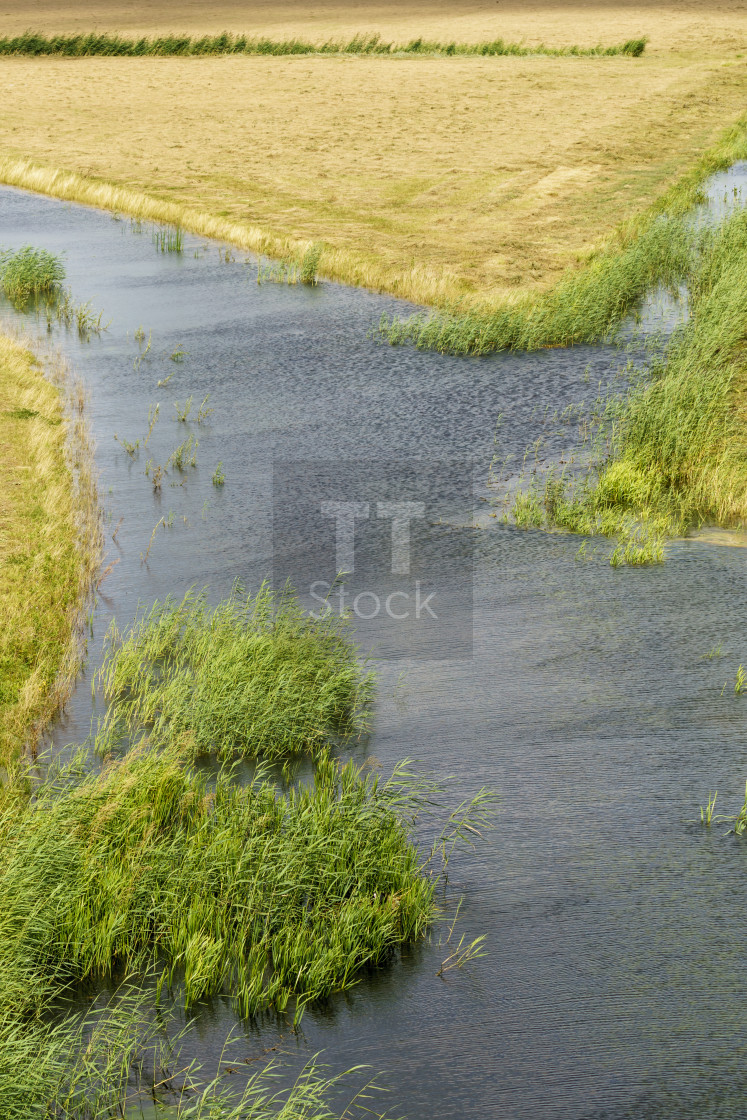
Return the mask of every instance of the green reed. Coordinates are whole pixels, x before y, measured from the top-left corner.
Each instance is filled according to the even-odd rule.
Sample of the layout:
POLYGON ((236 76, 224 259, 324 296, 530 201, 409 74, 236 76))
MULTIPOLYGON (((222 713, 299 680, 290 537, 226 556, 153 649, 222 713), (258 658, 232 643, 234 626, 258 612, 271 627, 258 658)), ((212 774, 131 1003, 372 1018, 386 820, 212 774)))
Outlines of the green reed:
POLYGON ((119 750, 124 740, 144 735, 157 744, 181 743, 194 757, 204 753, 280 760, 307 752, 319 756, 336 737, 361 734, 367 727, 367 707, 373 684, 371 675, 359 667, 353 647, 340 620, 318 621, 304 615, 293 596, 274 593, 264 586, 254 598, 237 593, 212 610, 203 595, 189 594, 180 602, 168 600, 141 614, 125 634, 112 625, 98 679, 106 700, 112 707, 97 736, 97 749, 104 754, 119 750))
POLYGON ((285 284, 291 286, 299 284, 314 286, 318 283, 318 272, 323 252, 323 246, 319 243, 313 243, 303 254, 299 259, 287 257, 278 261, 266 261, 260 258, 258 263, 257 276, 257 284, 268 283, 285 284))
POLYGON ((283 56, 292 55, 337 55, 341 54, 384 57, 406 55, 499 57, 504 56, 599 57, 622 56, 637 58, 643 54, 648 40, 644 37, 609 46, 577 47, 553 47, 542 44, 533 46, 496 39, 472 44, 415 38, 403 43, 383 40, 378 33, 360 33, 347 40, 328 40, 322 43, 314 43, 300 38, 272 39, 265 37, 254 38, 226 33, 198 37, 183 35, 131 38, 112 33, 84 33, 50 36, 30 30, 20 35, 0 37, 0 55, 54 56, 71 57, 107 56, 120 57, 174 56, 186 57, 233 54, 283 56))
MULTIPOLYGON (((237 1012, 249 1017, 268 1007, 283 1012, 291 1002, 297 1020, 308 1003, 355 985, 364 967, 386 963, 399 945, 422 936, 435 915, 435 878, 422 873, 422 857, 408 835, 418 805, 417 790, 400 767, 388 782, 320 755, 313 784, 281 793, 261 770, 248 786, 238 787, 230 770, 222 769, 214 782, 190 766, 176 747, 161 751, 140 747, 94 776, 79 778, 73 767, 38 787, 22 808, 14 802, 0 818, 0 906, 4 953, 23 962, 26 972, 55 985, 110 975, 114 969, 142 972, 156 967, 167 986, 179 979, 186 1005, 219 993, 230 994, 237 1012)), ((24 1007, 33 999, 33 989, 22 998, 24 1007)))
POLYGON ((65 275, 65 270, 61 260, 50 252, 27 245, 18 250, 7 250, 0 253, 0 284, 6 297, 17 307, 23 308, 31 301, 40 297, 53 298, 59 295, 65 275))
POLYGON ((184 247, 184 232, 180 226, 165 227, 155 230, 152 235, 152 240, 155 247, 162 253, 171 253, 182 254, 184 247))

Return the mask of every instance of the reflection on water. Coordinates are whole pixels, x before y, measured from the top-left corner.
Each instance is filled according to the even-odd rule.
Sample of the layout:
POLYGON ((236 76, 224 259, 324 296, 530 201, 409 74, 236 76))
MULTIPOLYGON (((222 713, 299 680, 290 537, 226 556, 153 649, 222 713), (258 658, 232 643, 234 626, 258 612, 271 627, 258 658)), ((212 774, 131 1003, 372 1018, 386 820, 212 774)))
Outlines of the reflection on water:
MULTIPOLYGON (((393 1111, 408 1117, 512 1118, 737 1117, 744 1113, 743 993, 747 978, 742 917, 747 899, 744 844, 694 823, 710 789, 719 789, 719 805, 740 804, 747 756, 747 700, 722 687, 745 657, 745 557, 708 540, 676 542, 665 567, 612 571, 602 558, 576 562, 577 538, 516 530, 483 516, 475 530, 474 651, 472 659, 382 663, 374 733, 357 753, 375 755, 385 768, 408 755, 440 779, 452 774, 455 800, 487 784, 505 797, 496 832, 454 865, 454 890, 464 894, 463 927, 468 939, 486 933, 489 955, 443 981, 435 975, 447 951, 434 940, 305 1017, 297 1037, 277 1020, 243 1028, 236 1052, 242 1060, 278 1044, 300 1063, 321 1048, 336 1070, 362 1062, 385 1072, 393 1111)), ((540 433, 542 414, 590 397, 620 359, 604 347, 463 359, 381 346, 366 331, 394 302, 329 284, 313 289, 257 285, 251 266, 219 259, 218 249, 187 237, 183 256, 156 253, 149 236, 99 213, 4 189, 0 194, 0 245, 34 244, 65 254, 72 292, 113 319, 109 332, 87 344, 62 334, 61 343, 86 381, 108 523, 108 560, 120 560, 101 588, 87 672, 55 737, 57 744, 87 736, 90 720, 90 680, 109 619, 130 620, 138 602, 207 584, 215 600, 238 578, 253 589, 271 569, 272 459, 472 460, 477 465, 476 498, 482 496, 500 413, 502 451, 519 457, 540 433), (144 472, 148 458, 157 466, 191 433, 199 442, 196 468, 168 474, 158 495, 144 472), (174 402, 208 395, 214 412, 202 423, 177 421, 174 402), (154 404, 161 408, 150 442, 131 459, 113 437, 143 441, 154 404), (219 459, 227 477, 220 490, 210 482, 219 459), (141 362, 140 326, 153 343, 141 362), (160 518, 150 555, 141 561, 160 518)), ((217 1000, 195 1017, 194 1050, 209 1066, 233 1021, 227 1005, 217 1000)))

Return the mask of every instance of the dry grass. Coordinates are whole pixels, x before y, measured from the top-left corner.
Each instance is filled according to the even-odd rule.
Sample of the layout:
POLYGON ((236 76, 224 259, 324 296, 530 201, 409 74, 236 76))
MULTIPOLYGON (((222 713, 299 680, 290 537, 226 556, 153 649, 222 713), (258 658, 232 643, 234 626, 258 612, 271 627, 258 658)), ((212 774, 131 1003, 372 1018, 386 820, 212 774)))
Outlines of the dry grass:
POLYGON ((747 70, 739 58, 745 4, 682 3, 660 8, 613 5, 409 5, 406 17, 393 7, 329 6, 314 16, 298 5, 213 6, 208 12, 188 4, 74 6, 0 2, 3 32, 10 33, 35 24, 47 32, 96 28, 135 31, 228 29, 316 38, 356 30, 376 30, 399 39, 418 33, 473 41, 493 35, 555 44, 611 42, 642 33, 652 40, 643 59, 500 58, 409 59, 291 58, 4 60, 0 85, 0 177, 5 181, 160 219, 174 217, 193 230, 227 237, 239 245, 276 256, 302 253, 312 242, 323 242, 322 274, 433 304, 470 294, 491 305, 518 291, 546 286, 600 243, 623 215, 641 209, 706 148, 743 107, 747 70), (49 169, 63 169, 81 178, 50 178, 49 169), (100 189, 101 183, 134 193, 119 196, 100 189), (45 172, 34 177, 23 159, 45 172))
POLYGON ((79 665, 82 649, 81 606, 91 587, 99 555, 100 536, 90 443, 82 416, 83 397, 60 361, 48 363, 49 379, 28 349, 0 334, 0 619, 0 765, 26 746, 34 746, 41 729, 67 697, 79 665))

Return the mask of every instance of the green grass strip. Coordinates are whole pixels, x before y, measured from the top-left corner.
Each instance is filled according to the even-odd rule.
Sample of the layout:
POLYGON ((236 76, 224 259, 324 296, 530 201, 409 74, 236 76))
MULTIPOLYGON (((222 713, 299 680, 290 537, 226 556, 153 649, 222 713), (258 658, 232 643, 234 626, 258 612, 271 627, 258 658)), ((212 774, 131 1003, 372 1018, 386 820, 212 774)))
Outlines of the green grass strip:
POLYGON ((529 46, 497 39, 474 44, 430 40, 418 38, 400 44, 383 40, 378 33, 358 34, 349 40, 328 40, 321 44, 298 38, 277 40, 224 33, 199 37, 184 35, 130 38, 113 33, 95 33, 49 36, 29 30, 20 35, 0 38, 0 55, 80 57, 188 57, 234 55, 255 55, 278 56, 298 55, 421 56, 478 56, 483 57, 543 55, 553 57, 605 57, 616 56, 641 57, 648 41, 645 37, 610 46, 578 47, 529 46))

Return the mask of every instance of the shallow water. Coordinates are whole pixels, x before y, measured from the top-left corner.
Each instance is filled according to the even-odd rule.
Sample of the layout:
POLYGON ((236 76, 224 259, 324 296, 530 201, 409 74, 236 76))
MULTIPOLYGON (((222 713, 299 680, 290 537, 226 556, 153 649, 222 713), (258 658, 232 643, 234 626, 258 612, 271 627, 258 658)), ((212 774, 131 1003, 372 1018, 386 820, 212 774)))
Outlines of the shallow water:
MULTIPOLYGON (((234 1057, 253 1057, 277 1043, 302 1058, 319 1051, 338 1070, 362 1062, 384 1072, 392 1113, 417 1120, 433 1117, 508 1118, 738 1117, 744 1113, 745 861, 744 843, 696 823, 698 807, 716 787, 724 809, 741 805, 747 738, 747 699, 733 694, 735 667, 745 659, 745 553, 707 540, 675 542, 666 565, 644 570, 610 569, 603 554, 578 562, 578 538, 517 530, 482 515, 479 530, 465 530, 474 562, 473 615, 462 601, 460 623, 471 631, 472 655, 435 643, 436 660, 412 658, 382 660, 374 733, 357 753, 375 755, 386 770, 403 757, 415 758, 437 778, 454 775, 454 801, 488 784, 504 796, 496 830, 456 864, 453 891, 464 894, 462 928, 468 939, 486 933, 489 955, 441 981, 435 974, 448 951, 434 941, 304 1018, 299 1037, 275 1021, 245 1029, 234 1057)), ((403 310, 396 302, 325 283, 314 289, 256 285, 251 265, 219 259, 218 248, 188 237, 183 256, 156 253, 149 234, 101 213, 4 189, 0 193, 0 246, 30 243, 64 254, 72 292, 113 319, 108 332, 87 344, 66 333, 54 336, 87 383, 108 525, 108 560, 120 560, 101 588, 86 674, 54 738, 57 746, 88 735, 91 679, 108 621, 132 619, 137 603, 205 584, 217 599, 239 578, 251 589, 270 573, 272 558, 272 468, 289 460, 327 462, 420 460, 448 488, 455 479, 443 465, 472 461, 479 507, 501 413, 501 452, 517 455, 548 429, 543 413, 589 398, 620 360, 605 347, 462 359, 382 346, 365 335, 382 311, 403 310), (158 498, 144 474, 147 457, 161 463, 190 430, 199 438, 198 467, 177 487, 171 474, 158 498), (162 412, 148 449, 132 462, 112 437, 144 438, 149 406, 159 400, 162 412), (201 426, 178 424, 172 402, 209 395, 214 412, 201 426), (152 348, 136 370, 139 326, 152 333, 152 348), (171 510, 174 524, 158 531, 146 565, 141 562, 156 522, 171 510), (210 479, 219 459, 225 464, 226 486, 216 491, 210 479), (180 343, 189 354, 181 364, 168 357, 180 343)), ((214 1061, 233 1017, 218 1000, 197 1017, 200 1057, 214 1061)), ((448 496, 454 524, 472 513, 458 486, 448 496)))

